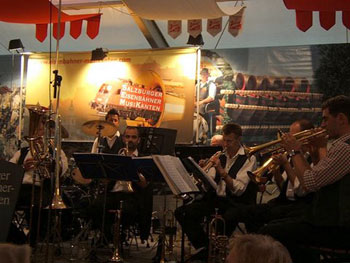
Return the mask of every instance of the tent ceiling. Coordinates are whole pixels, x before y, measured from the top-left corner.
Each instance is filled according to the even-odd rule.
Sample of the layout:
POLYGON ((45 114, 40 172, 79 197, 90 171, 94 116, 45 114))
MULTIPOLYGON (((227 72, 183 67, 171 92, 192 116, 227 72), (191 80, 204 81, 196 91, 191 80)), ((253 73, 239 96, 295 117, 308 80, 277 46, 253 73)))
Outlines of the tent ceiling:
MULTIPOLYGON (((139 49, 170 46, 175 47, 185 46, 188 39, 187 26, 187 21, 182 20, 182 34, 174 40, 167 33, 167 21, 161 20, 145 20, 131 14, 121 1, 113 0, 108 1, 86 0, 62 0, 62 10, 69 14, 95 13, 102 12, 100 31, 99 35, 94 39, 89 39, 84 32, 76 41, 67 34, 60 41, 60 51, 89 51, 101 46, 110 50, 131 49, 139 49)), ((299 31, 295 24, 295 12, 286 9, 282 0, 266 0, 262 1, 250 0, 245 2, 246 7, 243 29, 239 36, 235 38, 227 32, 227 28, 215 37, 210 36, 206 31, 206 20, 203 20, 203 37, 205 43, 203 49, 215 49, 272 46, 284 46, 310 44, 337 43, 347 42, 348 36, 348 31, 341 23, 341 15, 337 13, 337 24, 327 32, 319 26, 318 15, 313 16, 313 27, 306 32, 299 31)), ((35 39, 35 25, 11 24, 0 21, 0 31, 1 35, 0 46, 0 54, 10 54, 7 50, 9 40, 19 38, 21 39, 27 51, 45 52, 56 49, 56 39, 46 39, 42 44, 35 39)), ((223 18, 223 28, 226 23, 227 17, 223 18)), ((82 31, 86 32, 86 26, 84 22, 82 31)), ((54 0, 54 4, 58 4, 58 0, 54 0)), ((231 0, 225 4, 232 4, 231 0)))

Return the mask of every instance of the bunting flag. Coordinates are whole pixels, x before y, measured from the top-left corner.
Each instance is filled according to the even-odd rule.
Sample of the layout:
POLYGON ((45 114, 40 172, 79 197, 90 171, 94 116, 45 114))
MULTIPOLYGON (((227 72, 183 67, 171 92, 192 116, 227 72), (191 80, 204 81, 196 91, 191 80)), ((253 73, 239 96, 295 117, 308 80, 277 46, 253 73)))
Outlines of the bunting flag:
MULTIPOLYGON (((47 38, 47 25, 53 23, 53 35, 57 40, 58 28, 58 18, 59 10, 47 0, 37 0, 33 1, 23 0, 0 0, 0 21, 12 23, 35 24, 36 26, 36 37, 41 43, 47 38)), ((100 20, 101 14, 68 15, 61 11, 60 26, 60 34, 59 38, 63 37, 65 33, 65 22, 70 22, 70 35, 76 39, 81 35, 82 23, 83 20, 87 21, 87 35, 92 39, 96 37, 99 32, 100 20)))
POLYGON ((202 20, 200 19, 196 19, 192 20, 188 20, 187 26, 188 26, 187 30, 190 35, 195 38, 200 34, 201 34, 202 30, 202 20))
POLYGON ((312 18, 312 11, 318 11, 319 15, 320 25, 326 30, 328 30, 334 26, 336 21, 335 16, 336 11, 342 11, 342 21, 344 26, 350 29, 350 1, 342 0, 310 0, 306 1, 294 0, 284 0, 284 3, 287 9, 294 9, 296 13, 296 25, 301 31, 305 32, 311 27, 313 23, 312 18))
POLYGON ((222 17, 219 18, 212 19, 208 19, 207 22, 207 32, 214 37, 219 33, 221 32, 222 28, 222 17))
POLYGON ((182 32, 182 21, 180 20, 169 20, 168 23, 168 34, 174 39, 176 39, 182 32))
POLYGON ((229 19, 228 32, 235 37, 237 37, 242 28, 243 20, 243 18, 245 7, 244 7, 236 14, 229 17, 229 19))

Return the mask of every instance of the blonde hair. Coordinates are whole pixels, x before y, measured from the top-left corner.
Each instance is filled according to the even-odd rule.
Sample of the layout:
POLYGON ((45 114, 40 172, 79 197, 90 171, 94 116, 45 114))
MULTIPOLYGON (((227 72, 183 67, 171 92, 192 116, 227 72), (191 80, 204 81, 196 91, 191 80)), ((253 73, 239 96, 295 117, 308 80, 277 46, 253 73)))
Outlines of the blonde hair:
POLYGON ((269 236, 254 234, 247 234, 236 236, 230 240, 230 245, 231 248, 227 260, 228 263, 292 263, 290 255, 287 249, 279 242, 269 236))

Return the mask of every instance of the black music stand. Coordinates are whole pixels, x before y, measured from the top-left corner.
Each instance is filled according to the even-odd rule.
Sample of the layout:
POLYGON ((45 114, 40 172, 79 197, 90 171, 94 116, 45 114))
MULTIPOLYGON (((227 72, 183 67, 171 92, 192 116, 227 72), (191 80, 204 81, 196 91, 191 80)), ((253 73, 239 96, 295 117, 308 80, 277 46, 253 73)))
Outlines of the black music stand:
POLYGON ((138 148, 141 153, 145 155, 157 154, 166 155, 175 155, 175 145, 177 130, 164 128, 144 127, 139 127, 140 143, 138 148))
POLYGON ((112 154, 98 153, 73 153, 73 156, 84 178, 89 179, 103 179, 105 178, 122 181, 139 181, 136 168, 133 164, 132 157, 128 156, 124 156, 112 154))
MULTIPOLYGON (((83 177, 87 179, 109 179, 121 181, 139 181, 136 168, 133 164, 132 157, 128 156, 122 156, 113 154, 97 153, 72 153, 77 165, 81 172, 83 177)), ((107 190, 107 185, 104 189, 103 205, 102 226, 101 225, 102 241, 103 243, 108 244, 107 239, 105 235, 105 222, 106 212, 107 190)))

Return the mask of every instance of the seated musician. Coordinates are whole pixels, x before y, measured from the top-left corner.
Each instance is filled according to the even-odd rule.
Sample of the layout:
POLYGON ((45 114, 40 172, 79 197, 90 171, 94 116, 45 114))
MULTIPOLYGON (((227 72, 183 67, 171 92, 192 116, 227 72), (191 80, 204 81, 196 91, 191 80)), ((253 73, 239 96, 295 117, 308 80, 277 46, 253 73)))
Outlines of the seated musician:
POLYGON ((230 236, 236 226, 230 223, 231 219, 226 216, 226 212, 230 207, 234 207, 238 209, 242 206, 256 203, 256 186, 250 180, 246 171, 251 171, 255 169, 256 163, 256 159, 253 155, 249 160, 245 154, 244 148, 241 144, 242 129, 238 124, 230 123, 223 126, 223 146, 226 152, 220 156, 215 155, 209 159, 213 164, 216 170, 216 181, 218 185, 216 192, 207 192, 202 199, 193 201, 192 203, 182 206, 175 210, 175 216, 187 236, 194 247, 198 250, 193 259, 197 259, 207 261, 208 234, 204 231, 203 226, 200 224, 206 216, 210 221, 211 216, 215 214, 215 208, 218 208, 218 212, 226 221, 226 235, 230 236))
MULTIPOLYGON (((294 170, 290 172, 296 175, 303 189, 307 193, 314 193, 310 207, 302 217, 271 223, 260 229, 260 233, 269 235, 276 239, 286 246, 291 254, 294 263, 305 262, 319 262, 319 256, 315 257, 310 253, 306 253, 300 245, 324 246, 349 249, 350 245, 348 241, 350 232, 349 228, 350 220, 350 200, 349 196, 350 184, 350 97, 346 96, 338 96, 325 101, 322 107, 322 122, 321 127, 325 129, 328 135, 329 139, 335 139, 324 157, 324 137, 316 138, 311 142, 314 146, 320 149, 321 160, 312 168, 301 153, 302 143, 289 134, 282 135, 282 145, 290 155, 294 166, 294 170)), ((286 165, 287 173, 291 168, 291 166, 286 165)))
MULTIPOLYGON (((108 191, 106 201, 105 227, 104 232, 109 241, 113 241, 113 232, 112 227, 115 217, 113 214, 107 211, 111 210, 119 209, 120 201, 123 201, 121 222, 124 230, 136 222, 139 224, 140 232, 140 237, 142 241, 148 239, 150 233, 153 199, 151 186, 142 175, 139 175, 140 182, 133 183, 126 181, 110 181, 107 187, 108 191)), ((128 126, 125 130, 122 138, 123 142, 127 147, 119 149, 116 154, 131 156, 140 156, 137 148, 140 141, 138 129, 135 127, 128 126)), ((89 209, 89 213, 93 220, 93 227, 97 228, 102 225, 102 219, 101 215, 103 211, 104 196, 100 195, 94 202, 89 209)), ((118 147, 111 147, 109 150, 113 149, 114 152, 118 147)), ((104 152, 105 148, 101 150, 104 152)), ((125 236, 122 237, 124 240, 125 236)))
MULTIPOLYGON (((237 220, 244 223, 248 232, 256 232, 265 224, 273 220, 279 220, 283 218, 294 217, 300 216, 308 206, 312 198, 312 193, 306 194, 301 187, 298 179, 292 174, 284 172, 282 175, 280 169, 275 169, 272 174, 278 187, 279 187, 280 193, 277 197, 270 200, 266 203, 248 207, 246 212, 237 214, 237 220)), ((294 134, 306 130, 310 130, 314 128, 313 124, 309 121, 305 119, 301 119, 292 123, 290 127, 290 134, 294 134)), ((302 152, 307 158, 308 162, 312 162, 311 166, 315 164, 319 161, 319 152, 308 144, 304 144, 302 148, 302 152)), ((275 162, 281 167, 288 165, 288 160, 285 154, 279 154, 273 156, 275 162)))
MULTIPOLYGON (((30 224, 30 220, 32 222, 30 232, 30 243, 33 247, 36 242, 36 232, 38 220, 38 214, 39 208, 44 208, 50 204, 52 196, 52 192, 50 179, 51 177, 50 162, 46 165, 38 160, 39 155, 44 153, 37 153, 37 156, 33 156, 29 147, 23 147, 13 155, 13 157, 8 161, 23 166, 25 172, 17 203, 17 208, 28 210, 25 214, 27 223, 30 224), (29 209, 32 203, 32 197, 34 208, 31 219, 29 209), (40 191, 42 185, 42 196, 40 191), (34 192, 32 192, 34 186, 34 192)), ((38 138, 44 135, 44 123, 40 122, 36 129, 30 133, 32 133, 31 138, 38 138)), ((68 162, 65 153, 61 149, 61 174, 65 174, 68 168, 68 162)), ((49 127, 51 135, 54 130, 54 123, 52 121, 49 127)), ((49 152, 51 157, 53 153, 50 146, 49 152)), ((44 140, 38 140, 37 143, 42 144, 44 140)), ((8 236, 11 237, 11 231, 8 236)))

